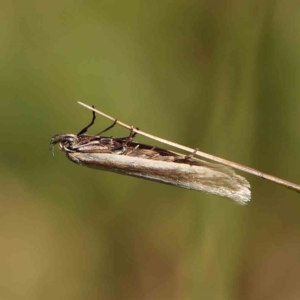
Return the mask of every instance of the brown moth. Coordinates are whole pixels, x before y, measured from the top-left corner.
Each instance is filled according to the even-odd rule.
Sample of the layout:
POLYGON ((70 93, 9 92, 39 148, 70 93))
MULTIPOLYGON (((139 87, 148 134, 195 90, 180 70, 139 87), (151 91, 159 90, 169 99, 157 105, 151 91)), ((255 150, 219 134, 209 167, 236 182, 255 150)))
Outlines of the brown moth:
POLYGON ((93 117, 92 122, 77 134, 58 134, 51 138, 50 149, 54 152, 54 145, 58 143, 60 151, 61 149, 71 161, 79 165, 95 169, 113 172, 145 179, 167 184, 179 187, 203 192, 229 198, 242 205, 249 201, 251 197, 250 186, 249 182, 241 176, 236 174, 233 169, 224 165, 208 162, 194 158, 193 155, 183 155, 161 148, 132 141, 135 135, 132 128, 129 137, 120 138, 106 137, 101 134, 116 125, 117 121, 97 135, 89 135, 85 134, 88 128, 93 125, 96 116, 93 110, 93 117))

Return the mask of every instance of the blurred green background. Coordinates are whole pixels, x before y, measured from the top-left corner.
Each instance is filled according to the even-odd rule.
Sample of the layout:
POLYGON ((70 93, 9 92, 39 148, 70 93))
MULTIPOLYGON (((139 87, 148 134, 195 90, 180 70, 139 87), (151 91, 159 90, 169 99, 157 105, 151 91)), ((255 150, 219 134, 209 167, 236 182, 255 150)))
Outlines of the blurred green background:
MULTIPOLYGON (((86 1, 5 1, 1 2, 0 35, 1 148, 0 261, 0 299, 104 299, 156 299, 188 300, 193 299, 232 300, 243 299, 300 299, 300 195, 294 192, 245 173, 252 186, 252 200, 248 206, 241 207, 226 199, 124 176, 87 169, 71 163, 56 148, 54 160, 48 149, 50 138, 57 133, 76 133, 91 120, 90 111, 78 105, 76 101, 82 101, 144 131, 263 171, 299 184, 300 112, 300 6, 298 0, 278 1, 182 1, 118 1, 114 0, 86 1)), ((96 133, 112 123, 98 115, 96 124, 88 133, 96 133)), ((127 131, 119 127, 110 132, 115 136, 126 135, 127 131)), ((142 137, 137 137, 138 142, 154 143, 142 137)))

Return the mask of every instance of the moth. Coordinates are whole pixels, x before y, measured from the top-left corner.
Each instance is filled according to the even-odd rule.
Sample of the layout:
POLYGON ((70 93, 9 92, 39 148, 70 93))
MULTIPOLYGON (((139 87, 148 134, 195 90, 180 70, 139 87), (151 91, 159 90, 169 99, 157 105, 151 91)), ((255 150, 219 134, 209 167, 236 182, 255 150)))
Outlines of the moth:
POLYGON ((193 154, 185 155, 161 148, 133 141, 136 134, 132 127, 129 136, 125 137, 117 138, 101 135, 105 132, 112 128, 119 121, 115 120, 113 124, 98 134, 94 135, 87 135, 86 132, 94 123, 96 116, 93 110, 92 121, 77 134, 58 134, 52 137, 50 143, 50 149, 54 155, 54 146, 58 144, 59 149, 64 152, 68 159, 79 165, 94 169, 108 171, 140 178, 154 181, 192 190, 194 190, 229 198, 242 205, 246 204, 251 198, 250 184, 245 178, 235 173, 233 169, 222 164, 212 163, 202 160, 196 159, 193 154))

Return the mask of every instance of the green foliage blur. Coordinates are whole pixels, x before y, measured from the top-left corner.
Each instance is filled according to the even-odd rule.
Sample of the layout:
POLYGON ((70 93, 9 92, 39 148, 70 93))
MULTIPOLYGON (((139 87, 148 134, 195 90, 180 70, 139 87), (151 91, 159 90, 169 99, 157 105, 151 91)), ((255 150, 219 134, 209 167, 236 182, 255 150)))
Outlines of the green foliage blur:
MULTIPOLYGON (((87 169, 73 164, 56 148, 54 159, 48 149, 50 138, 57 133, 77 133, 91 120, 91 112, 76 103, 82 101, 144 131, 260 170, 300 184, 300 100, 300 8, 297 0, 279 1, 182 1, 121 1, 111 0, 89 1, 3 1, 1 5, 0 32, 1 156, 0 175, 1 182, 0 205, 0 299, 11 300, 59 299, 148 300, 168 299, 179 300, 300 299, 300 194, 244 173, 252 187, 252 201, 245 208, 222 198, 119 175, 87 169)), ((89 133, 94 134, 111 124, 99 115, 89 133)), ((110 132, 113 136, 125 136, 127 131, 119 127, 110 132)), ((154 143, 142 137, 136 137, 141 142, 154 143)))

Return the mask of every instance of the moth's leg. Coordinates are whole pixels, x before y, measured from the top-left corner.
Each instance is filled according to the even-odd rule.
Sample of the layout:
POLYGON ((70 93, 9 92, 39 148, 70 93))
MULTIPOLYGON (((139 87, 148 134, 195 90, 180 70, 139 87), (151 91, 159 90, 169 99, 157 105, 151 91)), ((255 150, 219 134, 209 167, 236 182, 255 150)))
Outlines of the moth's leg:
POLYGON ((102 136, 100 135, 107 131, 111 129, 116 125, 118 120, 116 118, 115 120, 112 125, 111 125, 105 129, 103 130, 99 133, 94 136, 102 136))
MULTIPOLYGON (((174 160, 177 162, 182 163, 186 163, 192 165, 196 164, 195 163, 195 159, 193 158, 196 153, 200 149, 196 148, 193 153, 186 155, 182 158, 176 159, 174 160)), ((196 161, 198 162, 197 159, 196 161)))
POLYGON ((193 158, 193 157, 197 152, 199 149, 200 148, 196 148, 193 153, 189 154, 185 156, 185 160, 186 158, 187 160, 193 158))
POLYGON ((193 157, 196 153, 198 151, 198 147, 193 153, 183 156, 178 157, 174 157, 174 162, 181 163, 191 164, 191 165, 195 164, 195 159, 193 159, 193 157))
POLYGON ((129 155, 139 148, 139 145, 137 145, 137 146, 132 149, 131 147, 130 150, 127 146, 124 154, 127 155, 129 155))
MULTIPOLYGON (((130 143, 137 134, 137 133, 132 130, 134 130, 133 126, 131 126, 130 131, 130 133, 128 137, 126 138, 125 143, 127 145, 130 143)), ((139 128, 135 128, 138 130, 139 130, 139 128)))
MULTIPOLYGON (((93 125, 96 118, 96 115, 94 111, 92 111, 92 121, 77 134, 77 136, 84 134, 86 131, 87 133, 88 128, 89 128, 93 125)), ((93 106, 92 106, 93 108, 95 107, 93 106)))
POLYGON ((133 131, 134 129, 132 125, 130 128, 130 132, 129 136, 125 138, 124 144, 123 146, 124 152, 123 152, 126 156, 128 153, 132 153, 135 149, 131 150, 129 149, 128 151, 128 146, 129 144, 133 139, 136 135, 137 133, 133 131))

